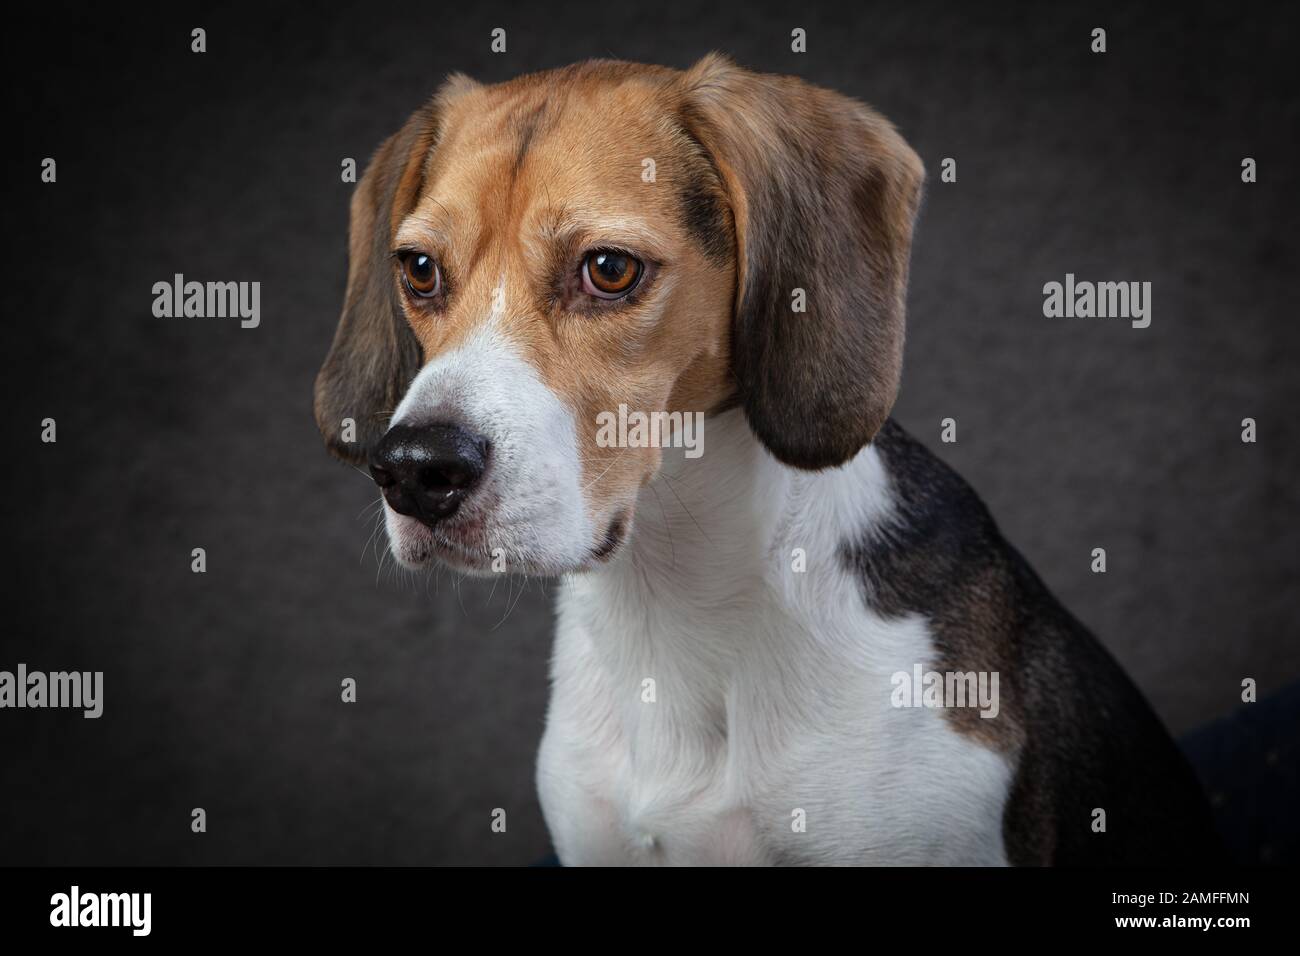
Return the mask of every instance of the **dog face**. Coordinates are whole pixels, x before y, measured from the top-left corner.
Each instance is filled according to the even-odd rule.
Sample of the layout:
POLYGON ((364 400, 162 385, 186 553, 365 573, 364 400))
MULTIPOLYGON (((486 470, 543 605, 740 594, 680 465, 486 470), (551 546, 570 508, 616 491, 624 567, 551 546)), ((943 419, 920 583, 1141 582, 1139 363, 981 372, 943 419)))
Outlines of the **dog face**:
POLYGON ((918 159, 887 122, 857 102, 789 78, 759 76, 711 56, 687 72, 612 62, 590 62, 489 87, 456 76, 379 149, 353 196, 348 287, 342 319, 316 386, 316 417, 332 453, 368 465, 383 491, 389 540, 400 563, 417 567, 435 557, 463 570, 509 569, 545 575, 580 570, 610 557, 632 531, 638 491, 661 466, 658 447, 603 447, 599 422, 616 411, 710 413, 740 403, 757 437, 784 463, 805 469, 839 465, 855 454, 883 423, 896 394, 901 358, 907 258, 923 173, 918 159))

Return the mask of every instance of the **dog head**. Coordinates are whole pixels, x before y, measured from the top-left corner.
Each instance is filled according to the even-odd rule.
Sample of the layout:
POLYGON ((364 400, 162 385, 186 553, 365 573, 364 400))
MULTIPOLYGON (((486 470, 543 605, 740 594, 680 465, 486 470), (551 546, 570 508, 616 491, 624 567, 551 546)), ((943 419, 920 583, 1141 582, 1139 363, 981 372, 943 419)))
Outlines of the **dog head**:
POLYGON ((659 447, 605 447, 598 424, 613 411, 708 413, 739 404, 757 438, 784 464, 810 470, 840 465, 866 445, 889 414, 900 379, 907 265, 924 170, 918 158, 886 120, 854 100, 792 78, 754 74, 712 55, 687 72, 598 60, 486 87, 456 75, 375 154, 352 199, 348 285, 341 321, 315 387, 316 420, 333 454, 368 467, 382 489, 392 552, 407 567, 437 558, 460 569, 560 573, 587 568, 611 555, 631 531, 638 491, 661 467, 659 447))

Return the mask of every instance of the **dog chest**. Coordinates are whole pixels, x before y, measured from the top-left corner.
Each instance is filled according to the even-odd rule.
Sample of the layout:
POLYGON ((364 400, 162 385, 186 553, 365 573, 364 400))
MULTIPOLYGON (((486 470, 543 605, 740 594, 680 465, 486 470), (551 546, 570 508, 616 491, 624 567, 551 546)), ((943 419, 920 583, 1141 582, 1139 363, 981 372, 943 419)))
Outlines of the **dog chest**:
POLYGON ((930 659, 929 629, 917 619, 884 624, 865 615, 845 623, 845 634, 810 634, 808 625, 777 607, 765 607, 724 634, 725 621, 693 616, 693 633, 675 632, 673 618, 643 618, 657 633, 620 644, 589 632, 593 617, 562 605, 553 669, 552 700, 537 770, 542 805, 562 862, 599 864, 1002 863, 1001 815, 1012 772, 1005 759, 961 735, 939 711, 892 706, 890 678, 900 662, 930 659))

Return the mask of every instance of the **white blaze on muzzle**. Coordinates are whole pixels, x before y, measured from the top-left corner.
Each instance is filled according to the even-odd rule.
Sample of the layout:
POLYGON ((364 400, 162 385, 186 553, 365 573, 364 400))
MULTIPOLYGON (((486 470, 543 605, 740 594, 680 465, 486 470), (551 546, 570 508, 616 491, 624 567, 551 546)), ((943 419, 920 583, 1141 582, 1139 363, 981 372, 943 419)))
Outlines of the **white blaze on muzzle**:
POLYGON ((393 553, 403 565, 418 566, 435 557, 464 570, 489 572, 502 570, 538 574, 559 574, 585 564, 594 546, 593 527, 584 495, 575 413, 541 379, 536 368, 525 360, 491 320, 475 331, 461 346, 429 362, 414 379, 393 416, 390 426, 422 427, 453 424, 487 440, 489 450, 483 476, 452 516, 431 526, 385 507, 385 518, 393 553))

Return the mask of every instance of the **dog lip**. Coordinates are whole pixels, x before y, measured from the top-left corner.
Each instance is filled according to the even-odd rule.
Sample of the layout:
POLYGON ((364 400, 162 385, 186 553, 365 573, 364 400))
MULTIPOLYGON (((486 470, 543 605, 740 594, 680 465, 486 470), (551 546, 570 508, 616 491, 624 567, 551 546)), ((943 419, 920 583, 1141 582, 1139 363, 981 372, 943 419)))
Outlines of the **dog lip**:
POLYGON ((482 564, 481 556, 454 541, 435 537, 430 544, 430 556, 446 562, 454 561, 472 567, 477 567, 482 564))
POLYGON ((592 551, 592 559, 599 561, 611 556, 621 544, 624 538, 627 522, 627 512, 620 512, 613 519, 607 529, 601 545, 592 551))
POLYGON ((485 566, 486 560, 481 552, 443 533, 437 533, 422 527, 419 541, 412 546, 408 546, 409 553, 403 557, 409 564, 419 567, 426 566, 431 560, 468 570, 479 569, 485 566))
POLYGON ((435 538, 440 538, 467 552, 474 552, 478 549, 489 550, 490 538, 494 532, 497 497, 489 494, 482 498, 472 499, 450 516, 436 523, 431 529, 435 538))

